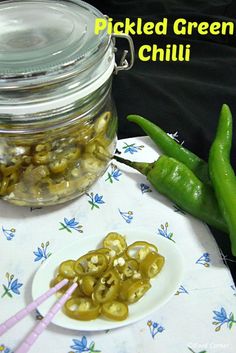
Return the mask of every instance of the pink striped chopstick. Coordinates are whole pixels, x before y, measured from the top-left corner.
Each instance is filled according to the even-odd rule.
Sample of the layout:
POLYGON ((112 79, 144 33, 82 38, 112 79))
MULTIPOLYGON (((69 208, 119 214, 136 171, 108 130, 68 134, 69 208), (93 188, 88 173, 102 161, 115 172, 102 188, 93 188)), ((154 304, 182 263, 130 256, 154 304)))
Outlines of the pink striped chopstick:
POLYGON ((36 299, 24 308, 8 319, 0 325, 0 336, 4 334, 6 331, 12 327, 18 322, 35 309, 42 303, 52 295, 68 283, 69 279, 63 279, 63 280, 36 299))
POLYGON ((75 281, 72 285, 66 292, 51 308, 47 314, 34 328, 31 332, 18 347, 14 352, 17 353, 26 353, 32 346, 39 336, 45 329, 51 321, 56 314, 61 308, 72 293, 76 288, 78 285, 75 281))

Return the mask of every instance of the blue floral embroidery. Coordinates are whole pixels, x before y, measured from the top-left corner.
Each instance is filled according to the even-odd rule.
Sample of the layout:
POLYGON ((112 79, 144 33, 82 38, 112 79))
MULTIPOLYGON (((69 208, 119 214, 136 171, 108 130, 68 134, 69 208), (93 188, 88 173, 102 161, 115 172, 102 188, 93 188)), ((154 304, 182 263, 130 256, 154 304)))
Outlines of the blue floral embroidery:
POLYGON ((235 325, 236 321, 235 319, 234 321, 234 314, 231 312, 228 317, 225 309, 222 307, 221 307, 220 311, 213 311, 213 312, 215 316, 213 316, 213 320, 216 320, 211 323, 214 325, 216 325, 215 331, 219 331, 220 330, 222 325, 227 324, 227 326, 230 330, 232 327, 234 323, 235 325))
POLYGON ((136 146, 136 144, 134 143, 129 145, 125 142, 124 141, 124 146, 122 148, 124 149, 124 153, 128 153, 133 154, 137 152, 143 148, 144 148, 143 144, 142 146, 136 146))
POLYGON ((107 172, 108 176, 105 180, 106 181, 110 181, 110 183, 113 183, 114 179, 115 181, 119 181, 119 177, 123 174, 122 173, 118 168, 117 166, 112 163, 111 166, 111 172, 107 172))
POLYGON ((91 206, 91 210, 95 209, 94 208, 94 207, 99 208, 99 204, 100 205, 105 203, 105 201, 103 201, 103 196, 96 193, 95 195, 95 197, 93 192, 89 193, 91 194, 86 193, 86 195, 91 199, 88 201, 91 206))
POLYGON ((140 187, 142 194, 149 192, 152 192, 151 188, 149 188, 151 187, 143 183, 142 184, 141 182, 140 187))
POLYGON ((210 258, 209 253, 202 253, 204 254, 200 257, 198 259, 196 262, 196 264, 199 264, 204 266, 205 267, 209 267, 210 265, 210 258))
POLYGON ((68 353, 81 353, 86 352, 90 353, 101 352, 100 350, 95 350, 95 343, 92 341, 88 347, 88 344, 87 339, 84 335, 81 340, 75 339, 71 340, 73 341, 73 345, 70 348, 74 349, 68 353))
POLYGON ((120 214, 122 217, 126 222, 127 223, 131 223, 133 219, 133 213, 132 211, 124 212, 119 209, 118 209, 120 214))
POLYGON ((41 242, 41 247, 38 247, 37 251, 35 251, 33 252, 36 257, 35 256, 34 262, 40 261, 42 262, 46 260, 50 255, 51 257, 51 253, 49 252, 47 252, 49 244, 49 241, 47 241, 46 244, 42 243, 41 242))
POLYGON ((181 285, 175 294, 175 295, 184 294, 189 294, 187 290, 185 289, 187 288, 185 288, 181 285))
POLYGON ((0 344, 0 352, 3 353, 13 353, 13 351, 9 348, 4 345, 5 344, 0 344))
POLYGON ((158 332, 159 333, 160 333, 164 331, 164 327, 157 323, 158 322, 152 322, 150 319, 147 323, 147 324, 149 328, 150 333, 153 339, 154 339, 154 338, 158 332))
POLYGON ((10 241, 11 240, 14 238, 16 230, 15 228, 7 229, 5 229, 2 225, 2 231, 6 238, 6 239, 10 241))
POLYGON ((13 297, 13 294, 15 294, 19 295, 20 293, 19 289, 23 284, 18 282, 18 279, 15 279, 13 282, 14 276, 13 274, 6 273, 7 282, 6 286, 5 284, 2 284, 4 291, 4 292, 1 297, 2 298, 6 295, 11 298, 13 297))
POLYGON ((73 218, 69 220, 66 218, 64 218, 64 223, 60 222, 61 228, 58 229, 61 230, 66 230, 70 233, 72 233, 71 229, 74 230, 75 230, 81 233, 84 231, 80 228, 84 227, 78 223, 80 222, 75 221, 75 218, 73 218))
POLYGON ((172 239, 173 237, 173 233, 168 231, 168 230, 169 225, 167 221, 165 224, 166 225, 161 224, 160 228, 162 229, 158 228, 158 234, 174 242, 176 242, 172 239))

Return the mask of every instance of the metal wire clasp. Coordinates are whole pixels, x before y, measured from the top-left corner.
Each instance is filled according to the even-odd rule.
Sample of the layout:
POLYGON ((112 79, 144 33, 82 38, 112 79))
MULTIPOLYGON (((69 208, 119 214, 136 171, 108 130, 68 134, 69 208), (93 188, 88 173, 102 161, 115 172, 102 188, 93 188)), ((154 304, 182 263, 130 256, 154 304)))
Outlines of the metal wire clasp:
POLYGON ((118 72, 123 70, 127 70, 131 69, 134 63, 134 46, 132 38, 128 35, 123 33, 119 34, 112 33, 112 39, 114 44, 115 52, 119 51, 118 50, 116 46, 116 40, 117 38, 126 39, 128 42, 129 46, 129 50, 124 50, 120 60, 119 64, 115 63, 114 72, 116 74, 118 74, 118 72), (128 62, 127 58, 127 54, 129 53, 130 55, 130 59, 128 62))

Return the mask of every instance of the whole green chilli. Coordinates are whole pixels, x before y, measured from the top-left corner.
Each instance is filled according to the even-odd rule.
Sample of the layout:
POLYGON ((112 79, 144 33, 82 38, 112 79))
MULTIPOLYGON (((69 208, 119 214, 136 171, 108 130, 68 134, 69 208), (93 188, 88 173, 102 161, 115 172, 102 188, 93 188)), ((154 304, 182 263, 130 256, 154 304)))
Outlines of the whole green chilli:
POLYGON ((211 184, 210 179, 208 173, 208 166, 206 162, 190 151, 177 142, 158 126, 153 123, 145 118, 138 115, 128 115, 127 118, 130 121, 135 123, 139 125, 142 129, 153 141, 161 150, 163 154, 172 157, 186 165, 202 182, 209 185, 211 184))
POLYGON ((163 155, 154 162, 152 163, 133 162, 115 155, 114 159, 135 169, 144 174, 155 189, 159 192, 164 195, 177 205, 187 212, 201 220, 214 227, 225 232, 229 231, 220 211, 213 190, 208 186, 201 182, 187 166, 173 158, 163 155))
POLYGON ((236 179, 234 171, 230 163, 230 154, 232 142, 232 115, 228 106, 224 104, 220 112, 219 120, 216 135, 210 150, 209 157, 209 171, 211 179, 219 205, 220 209, 227 224, 228 225, 231 243, 231 249, 234 256, 236 256, 236 179))

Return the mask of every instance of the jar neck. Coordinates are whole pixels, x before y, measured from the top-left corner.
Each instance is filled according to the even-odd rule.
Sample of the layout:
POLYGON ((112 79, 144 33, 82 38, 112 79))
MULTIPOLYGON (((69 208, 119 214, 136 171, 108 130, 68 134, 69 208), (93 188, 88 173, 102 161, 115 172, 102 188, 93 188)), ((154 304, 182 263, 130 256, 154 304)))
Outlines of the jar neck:
POLYGON ((96 115, 104 104, 111 90, 112 78, 110 77, 103 85, 96 90, 82 98, 77 100, 70 104, 64 106, 57 109, 53 109, 33 114, 13 115, 0 115, 0 133, 7 134, 29 134, 37 132, 37 133, 59 128, 73 124, 86 118, 87 119, 96 115))

